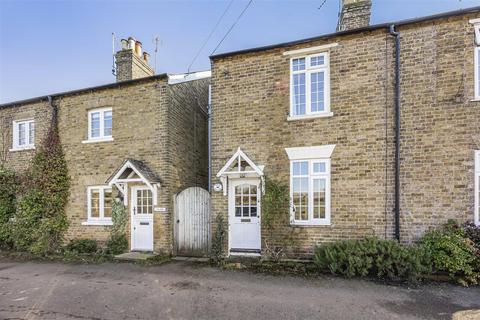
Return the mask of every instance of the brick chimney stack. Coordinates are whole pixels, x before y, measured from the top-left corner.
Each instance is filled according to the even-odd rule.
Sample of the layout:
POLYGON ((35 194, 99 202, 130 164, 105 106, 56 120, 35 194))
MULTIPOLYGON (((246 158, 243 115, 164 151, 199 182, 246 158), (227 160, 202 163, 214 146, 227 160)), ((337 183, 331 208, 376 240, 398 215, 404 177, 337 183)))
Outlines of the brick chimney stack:
POLYGON ((145 52, 142 53, 142 46, 141 42, 136 40, 132 37, 127 38, 129 39, 122 39, 121 42, 122 46, 121 50, 117 52, 115 56, 116 60, 116 78, 117 82, 135 79, 144 77, 153 76, 155 72, 148 62, 149 53, 145 52))
POLYGON ((343 31, 360 28, 368 26, 370 22, 371 8, 372 3, 371 0, 342 0, 342 8, 340 13, 336 31, 343 31))

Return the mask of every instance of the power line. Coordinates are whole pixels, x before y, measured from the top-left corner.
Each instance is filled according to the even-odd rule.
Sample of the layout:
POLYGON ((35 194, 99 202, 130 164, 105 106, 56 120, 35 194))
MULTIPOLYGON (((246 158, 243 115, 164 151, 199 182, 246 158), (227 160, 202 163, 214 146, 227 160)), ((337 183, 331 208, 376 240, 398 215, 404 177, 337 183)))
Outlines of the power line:
POLYGON ((212 52, 211 55, 213 55, 217 49, 218 49, 225 39, 235 26, 253 1, 254 0, 250 0, 243 10, 232 25, 224 36, 212 52))
POLYGON ((191 72, 190 71, 190 69, 195 61, 198 57, 201 52, 207 43, 210 39, 213 34, 216 30, 223 18, 231 6, 233 2, 233 0, 231 0, 220 17, 212 30, 192 60, 190 64, 187 69, 187 73, 191 72))

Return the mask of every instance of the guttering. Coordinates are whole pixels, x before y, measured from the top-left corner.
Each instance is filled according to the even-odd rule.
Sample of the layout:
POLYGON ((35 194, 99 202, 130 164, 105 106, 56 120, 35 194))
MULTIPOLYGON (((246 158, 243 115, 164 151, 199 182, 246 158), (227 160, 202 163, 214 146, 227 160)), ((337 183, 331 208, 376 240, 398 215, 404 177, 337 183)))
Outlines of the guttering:
POLYGON ((395 30, 395 25, 391 24, 389 30, 389 34, 395 38, 395 209, 394 207, 395 213, 395 238, 400 242, 400 137, 400 127, 401 123, 400 118, 400 33, 395 30))
POLYGON ((211 110, 212 106, 211 103, 211 84, 209 84, 208 91, 208 107, 207 111, 208 119, 208 191, 211 192, 211 179, 212 181, 211 174, 212 168, 211 164, 212 160, 211 153, 211 142, 212 138, 211 129, 211 110))

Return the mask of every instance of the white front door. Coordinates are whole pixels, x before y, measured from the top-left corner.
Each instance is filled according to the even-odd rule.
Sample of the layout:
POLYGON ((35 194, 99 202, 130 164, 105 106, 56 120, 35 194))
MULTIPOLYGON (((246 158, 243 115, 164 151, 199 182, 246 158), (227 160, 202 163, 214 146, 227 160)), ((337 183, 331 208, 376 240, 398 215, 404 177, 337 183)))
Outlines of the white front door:
POLYGON ((132 187, 131 208, 131 251, 153 251, 153 205, 152 192, 146 187, 132 187))
POLYGON ((229 247, 231 253, 260 253, 261 247, 260 196, 260 179, 230 179, 229 184, 229 247))

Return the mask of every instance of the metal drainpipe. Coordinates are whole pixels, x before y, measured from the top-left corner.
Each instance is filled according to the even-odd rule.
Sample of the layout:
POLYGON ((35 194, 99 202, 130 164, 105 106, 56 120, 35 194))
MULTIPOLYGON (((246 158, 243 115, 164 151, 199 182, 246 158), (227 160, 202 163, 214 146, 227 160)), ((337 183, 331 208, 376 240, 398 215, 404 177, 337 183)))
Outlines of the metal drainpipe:
POLYGON ((211 85, 209 85, 208 92, 208 143, 208 191, 211 192, 211 169, 212 171, 211 164, 211 106, 211 85))
POLYGON ((395 25, 391 24, 389 30, 389 34, 395 37, 395 236, 398 241, 400 241, 400 124, 401 126, 400 117, 400 33, 395 30, 395 25))
POLYGON ((52 109, 52 124, 55 125, 57 124, 58 109, 57 108, 53 103, 53 97, 50 95, 47 96, 47 97, 49 105, 52 109))

